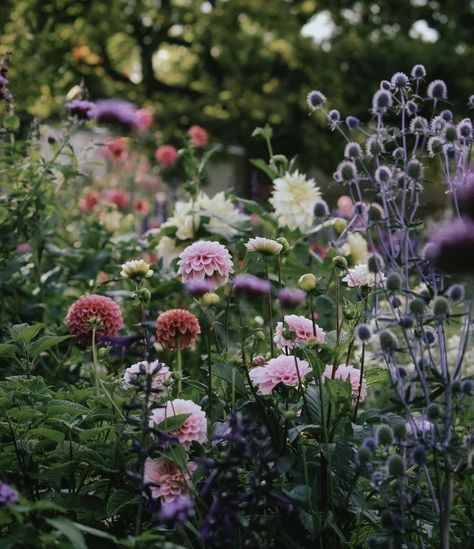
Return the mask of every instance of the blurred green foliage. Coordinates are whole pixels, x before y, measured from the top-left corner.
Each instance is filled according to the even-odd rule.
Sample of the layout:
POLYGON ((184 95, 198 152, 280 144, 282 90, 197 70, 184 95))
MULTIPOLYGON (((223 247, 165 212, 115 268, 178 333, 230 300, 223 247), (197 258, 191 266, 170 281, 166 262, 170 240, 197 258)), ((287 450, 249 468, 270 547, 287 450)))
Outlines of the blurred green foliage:
POLYGON ((474 73, 472 31, 474 27, 474 5, 471 1, 385 0, 362 2, 343 0, 2 0, 0 8, 1 52, 12 51, 11 87, 22 113, 44 117, 59 115, 66 93, 83 79, 92 97, 123 97, 153 107, 166 139, 193 123, 200 123, 226 143, 244 146, 248 157, 260 156, 262 145, 251 138, 253 127, 269 122, 275 129, 275 149, 288 155, 299 153, 304 164, 315 164, 329 172, 333 169, 340 153, 322 117, 308 124, 305 95, 311 88, 321 89, 343 116, 350 114, 366 118, 370 97, 380 80, 399 70, 408 72, 415 63, 425 63, 430 77, 445 79, 459 115, 467 114, 467 98, 471 92, 474 73))

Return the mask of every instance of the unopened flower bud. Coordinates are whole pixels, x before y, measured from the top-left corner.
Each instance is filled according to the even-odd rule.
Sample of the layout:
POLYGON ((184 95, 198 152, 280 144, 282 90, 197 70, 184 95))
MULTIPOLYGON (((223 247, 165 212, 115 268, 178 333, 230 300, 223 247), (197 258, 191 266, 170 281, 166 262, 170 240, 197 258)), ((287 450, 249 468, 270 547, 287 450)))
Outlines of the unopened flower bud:
POLYGON ((391 353, 398 349, 398 343, 394 335, 388 330, 383 330, 379 335, 380 345, 383 351, 387 353, 391 353))
POLYGON ((298 283, 298 288, 306 292, 309 292, 315 289, 317 285, 317 280, 314 274, 310 273, 306 273, 299 278, 298 283))
POLYGON ((416 298, 411 301, 409 305, 409 309, 412 314, 416 316, 420 316, 424 313, 425 309, 425 302, 420 298, 416 298))
POLYGON ((333 226, 336 233, 338 235, 342 234, 342 232, 346 229, 347 225, 347 221, 345 219, 341 218, 336 218, 335 220, 334 218, 333 226))
POLYGON ((449 288, 448 292, 449 298, 455 302, 458 302, 464 299, 464 287, 460 284, 454 284, 449 288))
POLYGON ((392 292, 396 292, 400 290, 401 286, 401 280, 400 276, 396 273, 390 273, 387 278, 386 285, 387 289, 392 292))
POLYGON ((335 256, 332 261, 334 268, 341 271, 346 271, 348 267, 348 264, 346 259, 342 256, 335 256))
POLYGON ((98 354, 99 358, 106 358, 109 354, 109 347, 101 347, 100 349, 99 347, 98 354))
POLYGON ((220 301, 219 297, 216 293, 208 292, 201 297, 200 301, 203 306, 206 307, 217 305, 220 301))
POLYGON ((289 251, 290 249, 290 245, 287 239, 283 237, 280 237, 275 240, 278 242, 283 246, 282 251, 282 253, 285 253, 289 251))
POLYGON ((443 297, 440 297, 436 298, 433 304, 433 313, 435 317, 446 317, 449 313, 449 304, 447 300, 443 297))
POLYGON ((266 362, 265 358, 261 355, 256 355, 252 360, 252 366, 255 367, 264 366, 266 362))
POLYGON ((396 437, 400 439, 404 437, 406 432, 406 427, 404 422, 403 421, 399 421, 393 426, 393 430, 396 437))
POLYGON ((147 304, 150 302, 151 298, 151 293, 149 289, 147 288, 141 288, 135 292, 135 295, 137 299, 140 303, 147 304))

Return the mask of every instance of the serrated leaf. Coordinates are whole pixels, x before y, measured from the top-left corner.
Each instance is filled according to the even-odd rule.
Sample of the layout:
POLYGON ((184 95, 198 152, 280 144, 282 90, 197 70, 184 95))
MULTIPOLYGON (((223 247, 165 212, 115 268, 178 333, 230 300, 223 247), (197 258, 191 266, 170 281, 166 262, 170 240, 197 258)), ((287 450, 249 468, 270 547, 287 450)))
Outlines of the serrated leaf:
POLYGON ((63 442, 65 437, 64 433, 56 430, 44 427, 40 427, 29 431, 30 435, 42 437, 53 441, 59 443, 63 442))
POLYGON ((16 349, 15 345, 11 344, 4 343, 0 344, 0 357, 14 358, 15 356, 16 349))
POLYGON ((42 337, 36 341, 32 344, 29 353, 31 358, 34 359, 47 349, 73 337, 69 335, 63 336, 46 336, 42 337))
POLYGON ((191 415, 190 413, 180 414, 172 415, 167 417, 161 422, 155 426, 156 429, 167 432, 173 432, 178 430, 185 422, 191 415))
POLYGON ((380 383, 388 383, 390 380, 388 372, 385 368, 371 367, 364 372, 364 377, 368 386, 369 385, 380 383))
POLYGON ((235 388, 241 395, 246 395, 247 393, 243 376, 239 372, 236 367, 230 364, 218 363, 212 364, 212 374, 217 377, 227 382, 231 387, 234 382, 235 388))
POLYGON ((18 325, 13 326, 11 330, 11 336, 14 340, 25 344, 30 342, 39 332, 44 326, 41 322, 33 325, 24 324, 18 325))

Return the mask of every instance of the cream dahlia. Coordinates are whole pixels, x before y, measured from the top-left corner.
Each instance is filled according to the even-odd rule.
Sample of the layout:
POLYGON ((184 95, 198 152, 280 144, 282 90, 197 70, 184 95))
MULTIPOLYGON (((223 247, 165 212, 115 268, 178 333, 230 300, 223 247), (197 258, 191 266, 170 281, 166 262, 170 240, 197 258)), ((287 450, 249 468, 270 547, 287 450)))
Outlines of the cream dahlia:
POLYGON ((220 192, 211 197, 201 192, 198 199, 200 209, 203 215, 210 219, 205 225, 206 230, 210 233, 219 235, 226 239, 230 239, 238 233, 238 229, 236 227, 249 219, 247 215, 243 214, 239 209, 235 207, 231 200, 226 197, 224 192, 220 192))
POLYGON ((279 255, 283 248, 282 244, 275 240, 262 237, 255 237, 250 239, 245 245, 248 251, 253 252, 258 252, 264 255, 279 255))
POLYGON ((269 201, 274 208, 278 224, 282 227, 286 226, 293 230, 296 229, 303 231, 307 230, 312 224, 314 216, 314 208, 317 201, 321 198, 321 194, 313 179, 306 179, 305 175, 296 171, 292 173, 287 172, 284 177, 279 178, 274 181, 274 189, 271 197, 269 201))
POLYGON ((153 274, 153 270, 151 269, 149 264, 142 259, 138 260, 132 260, 128 261, 122 265, 122 269, 120 274, 123 278, 127 278, 133 280, 137 280, 151 277, 153 274))
POLYGON ((167 402, 165 407, 158 408, 153 410, 150 419, 150 426, 155 427, 171 417, 184 414, 188 414, 187 418, 181 426, 175 431, 168 432, 172 436, 176 436, 181 444, 189 451, 192 442, 195 441, 201 444, 207 441, 207 424, 205 412, 201 408, 201 407, 190 400, 179 399, 175 399, 167 402))

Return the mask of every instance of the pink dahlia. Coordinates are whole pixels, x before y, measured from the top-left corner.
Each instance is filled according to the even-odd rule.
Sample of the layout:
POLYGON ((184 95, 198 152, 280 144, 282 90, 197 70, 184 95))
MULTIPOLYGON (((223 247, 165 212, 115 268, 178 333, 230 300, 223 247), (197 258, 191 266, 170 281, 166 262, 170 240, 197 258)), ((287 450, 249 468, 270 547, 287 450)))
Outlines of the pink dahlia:
POLYGON ((136 200, 133 204, 133 209, 134 213, 141 215, 147 215, 150 211, 151 207, 149 202, 148 201, 143 199, 138 199, 140 200, 136 200))
POLYGON ((113 138, 110 138, 105 141, 103 154, 107 158, 113 161, 121 162, 127 159, 128 155, 127 144, 127 139, 123 137, 117 137, 113 138))
POLYGON ((128 204, 130 200, 129 194, 126 191, 119 189, 109 191, 106 195, 106 200, 110 203, 114 204, 121 210, 125 208, 128 204))
POLYGON ((187 418, 177 431, 171 431, 169 434, 178 438, 180 442, 188 451, 192 442, 195 441, 201 444, 207 441, 207 423, 205 413, 200 406, 189 400, 177 399, 167 402, 165 407, 155 409, 152 413, 150 422, 151 426, 159 424, 167 419, 176 415, 189 414, 187 418))
POLYGON ((81 344, 91 343, 92 329, 89 321, 99 319, 101 322, 101 326, 96 332, 97 336, 115 336, 122 326, 123 322, 120 307, 111 299, 105 296, 97 295, 85 295, 73 303, 69 309, 65 320, 71 333, 75 335, 81 344))
POLYGON ((101 199, 101 195, 96 191, 91 191, 86 193, 80 201, 80 209, 85 212, 89 213, 89 212, 93 211, 94 207, 99 203, 101 199))
MULTIPOLYGON (((334 378, 339 380, 348 381, 351 383, 353 400, 356 400, 358 396, 360 381, 362 384, 360 395, 360 401, 363 401, 367 395, 367 385, 364 379, 361 380, 360 370, 351 365, 340 364, 337 368, 334 378)), ((333 367, 332 365, 327 365, 322 375, 326 378, 331 379, 333 367)))
POLYGON ((136 128, 140 131, 146 131, 152 126, 153 122, 153 114, 149 109, 145 108, 140 108, 142 109, 137 110, 135 114, 135 124, 136 128))
POLYGON ((274 341, 280 349, 298 347, 303 344, 312 341, 320 343, 324 343, 325 339, 325 332, 315 323, 316 336, 313 332, 313 322, 309 319, 305 317, 296 315, 284 315, 284 323, 278 321, 274 337, 274 341))
POLYGON ((209 135, 207 131, 199 125, 194 125, 189 128, 188 133, 191 139, 192 145, 197 148, 204 147, 207 143, 209 139, 209 135))
POLYGON ((183 283, 189 282, 195 280, 201 280, 205 279, 214 283, 214 289, 221 285, 226 283, 233 270, 232 258, 227 249, 220 243, 213 241, 198 241, 187 247, 180 255, 178 263, 179 267, 178 274, 181 275, 183 283))
POLYGON ((157 162, 165 166, 169 166, 173 165, 176 161, 177 157, 177 151, 175 147, 171 145, 163 145, 158 147, 155 153, 155 158, 157 162))
POLYGON ((171 502, 184 495, 188 495, 191 481, 191 474, 197 469, 197 464, 192 462, 187 462, 185 469, 181 470, 175 462, 165 458, 159 458, 155 459, 147 458, 145 462, 144 473, 144 483, 148 485, 153 499, 160 499, 164 502, 171 502))
POLYGON ((266 366, 261 366, 252 368, 249 373, 252 383, 258 387, 260 393, 264 395, 271 394, 272 390, 280 383, 289 386, 296 387, 303 378, 312 371, 308 362, 294 357, 295 356, 280 355, 279 357, 271 359, 266 366))
POLYGON ((124 371, 123 382, 126 387, 135 387, 139 384, 146 388, 148 382, 148 378, 150 378, 150 387, 154 395, 159 396, 164 396, 167 392, 166 383, 171 377, 171 373, 168 367, 157 360, 152 362, 144 361, 133 364, 124 371))
POLYGON ((191 313, 183 309, 171 309, 159 315, 156 322, 156 336, 159 343, 166 349, 176 349, 178 338, 180 349, 190 348, 194 343, 198 335, 201 331, 199 323, 196 317, 191 313))

